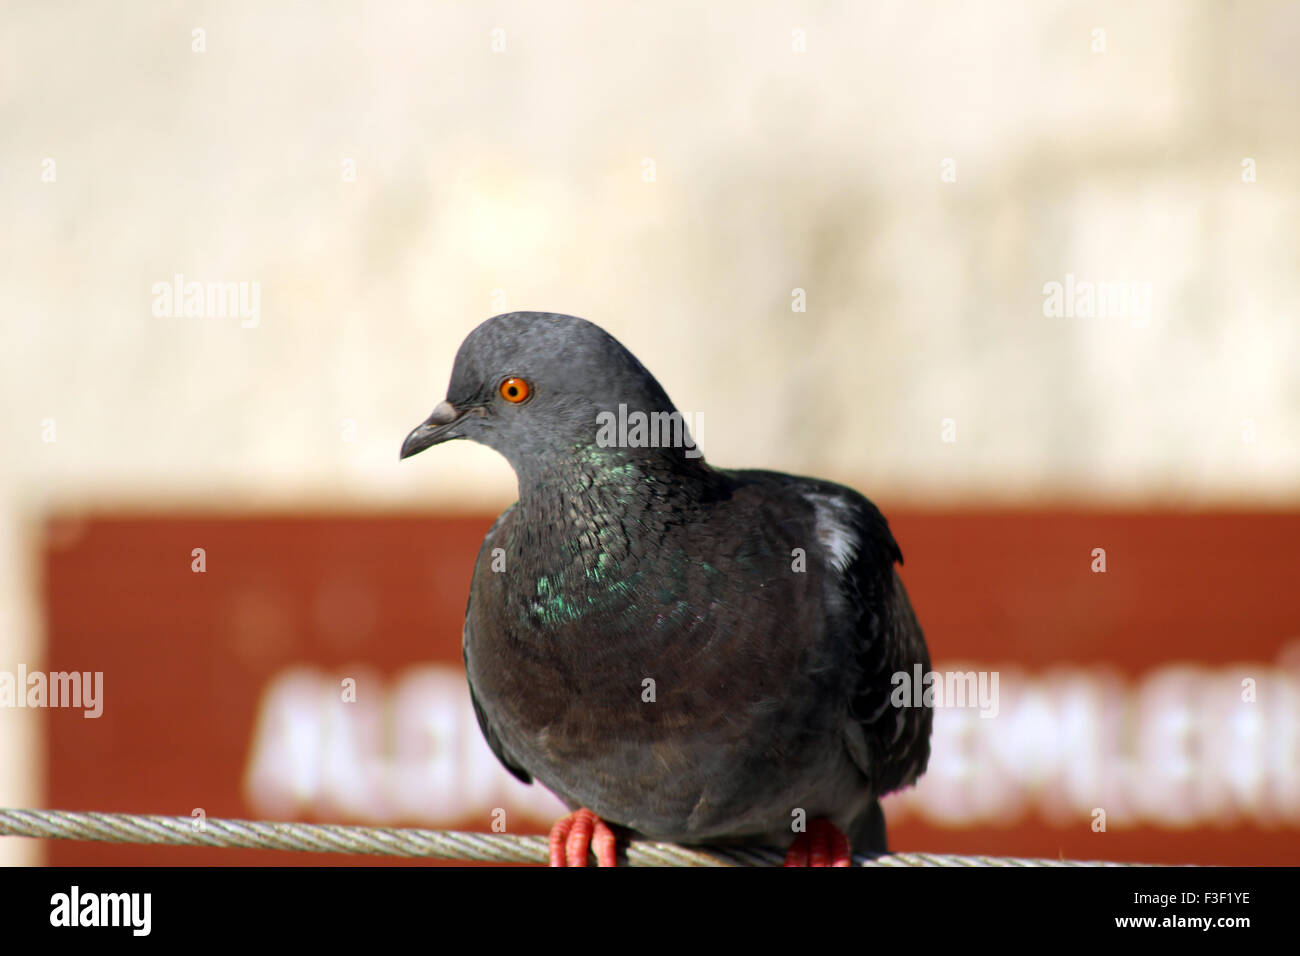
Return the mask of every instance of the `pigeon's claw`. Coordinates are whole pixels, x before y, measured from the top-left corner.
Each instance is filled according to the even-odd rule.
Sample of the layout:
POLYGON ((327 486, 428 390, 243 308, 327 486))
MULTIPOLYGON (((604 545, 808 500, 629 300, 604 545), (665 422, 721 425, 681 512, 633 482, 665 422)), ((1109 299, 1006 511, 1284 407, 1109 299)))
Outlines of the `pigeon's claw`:
POLYGON ((823 817, 809 821, 807 831, 797 835, 787 851, 785 862, 785 867, 851 867, 851 850, 848 838, 839 828, 823 817))
POLYGON ((587 865, 589 851, 594 852, 599 867, 613 867, 617 865, 615 835, 609 826, 591 811, 583 808, 562 818, 554 824, 549 835, 550 867, 582 867, 587 865))

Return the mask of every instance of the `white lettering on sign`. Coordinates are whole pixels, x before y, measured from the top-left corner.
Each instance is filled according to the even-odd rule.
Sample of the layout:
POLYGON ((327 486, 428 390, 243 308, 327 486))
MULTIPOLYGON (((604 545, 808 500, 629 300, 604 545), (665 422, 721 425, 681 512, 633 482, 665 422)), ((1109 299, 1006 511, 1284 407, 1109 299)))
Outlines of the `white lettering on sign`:
MULTIPOLYGON (((1035 814, 1051 824, 1090 819, 1095 808, 1105 808, 1108 827, 1147 825, 1174 827, 1249 821, 1273 826, 1300 823, 1300 655, 1293 652, 1287 665, 1169 666, 1153 670, 1134 683, 1108 670, 1068 667, 1031 675, 1002 665, 999 710, 990 719, 974 708, 936 707, 932 759, 919 785, 885 800, 890 822, 912 815, 943 826, 1006 824, 1035 814)), ((486 830, 495 811, 504 809, 506 818, 550 822, 566 810, 544 787, 523 785, 502 768, 481 737, 461 669, 428 666, 410 669, 392 683, 358 673, 356 701, 341 702, 337 677, 312 668, 292 668, 273 679, 263 693, 244 785, 248 804, 260 816, 279 819, 311 814, 325 819, 450 826, 481 818, 486 830)), ((988 667, 945 660, 939 671, 980 672, 988 667)))

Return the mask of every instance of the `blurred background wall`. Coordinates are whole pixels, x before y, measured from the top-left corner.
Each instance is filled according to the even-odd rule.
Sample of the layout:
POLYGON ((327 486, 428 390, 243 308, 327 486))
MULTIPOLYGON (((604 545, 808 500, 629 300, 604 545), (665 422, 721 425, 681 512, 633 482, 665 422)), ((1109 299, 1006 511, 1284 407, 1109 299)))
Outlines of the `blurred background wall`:
MULTIPOLYGON (((513 500, 514 476, 495 454, 464 442, 399 468, 397 445, 443 394, 457 345, 482 318, 518 308, 571 312, 601 323, 643 359, 682 409, 703 417, 700 442, 712 462, 816 474, 851 484, 892 510, 1043 508, 1294 511, 1300 504, 1300 69, 1300 8, 1288 3, 436 4, 7 2, 0 14, 0 464, 0 670, 41 666, 49 647, 41 562, 59 528, 100 513, 192 514, 490 514, 513 500), (162 300, 173 283, 243 283, 248 311, 191 314, 162 300), (1085 283, 1119 296, 1102 316, 1085 283)), ((46 713, 0 711, 0 806, 46 806, 46 713)), ((0 861, 41 859, 39 847, 0 840, 0 861)), ((1266 642, 1300 636, 1300 622, 1286 616, 1266 642)))

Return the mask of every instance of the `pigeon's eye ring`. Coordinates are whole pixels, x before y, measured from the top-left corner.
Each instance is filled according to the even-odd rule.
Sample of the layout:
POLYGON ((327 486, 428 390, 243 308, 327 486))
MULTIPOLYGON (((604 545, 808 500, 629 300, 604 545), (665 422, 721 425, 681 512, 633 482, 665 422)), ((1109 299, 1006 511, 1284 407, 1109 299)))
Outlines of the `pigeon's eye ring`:
POLYGON ((531 387, 525 379, 513 376, 503 380, 498 389, 500 395, 508 402, 515 404, 521 404, 531 396, 531 387))

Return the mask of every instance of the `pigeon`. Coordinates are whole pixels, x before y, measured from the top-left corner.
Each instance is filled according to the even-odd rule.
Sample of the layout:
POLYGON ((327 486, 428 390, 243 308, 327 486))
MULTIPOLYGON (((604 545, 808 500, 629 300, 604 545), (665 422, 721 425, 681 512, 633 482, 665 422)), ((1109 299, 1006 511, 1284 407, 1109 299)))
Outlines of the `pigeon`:
POLYGON ((898 675, 931 670, 927 647, 897 569, 903 557, 880 510, 855 490, 827 481, 761 470, 728 470, 709 466, 665 390, 630 351, 595 323, 559 313, 515 312, 492 317, 470 332, 456 355, 446 398, 403 440, 401 459, 448 440, 469 438, 502 453, 517 474, 518 498, 487 532, 474 569, 463 632, 464 661, 477 721, 493 753, 516 778, 548 787, 572 810, 551 829, 548 855, 553 866, 617 865, 619 842, 636 837, 685 844, 767 846, 785 850, 788 866, 848 866, 853 855, 887 852, 881 796, 914 783, 927 765, 933 711, 894 693, 898 675))

